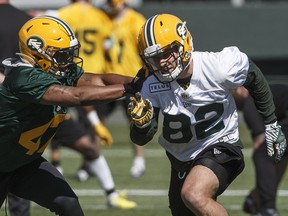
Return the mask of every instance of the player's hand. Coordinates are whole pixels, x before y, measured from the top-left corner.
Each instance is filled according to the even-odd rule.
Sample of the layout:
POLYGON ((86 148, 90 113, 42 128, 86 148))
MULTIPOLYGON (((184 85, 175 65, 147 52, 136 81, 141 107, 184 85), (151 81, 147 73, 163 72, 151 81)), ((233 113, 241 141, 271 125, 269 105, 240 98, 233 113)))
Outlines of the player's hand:
POLYGON ((280 126, 277 121, 275 123, 271 124, 265 125, 265 135, 267 148, 267 152, 270 157, 272 157, 274 154, 275 156, 275 161, 278 162, 280 161, 284 154, 286 150, 287 146, 285 135, 283 133, 280 126))
POLYGON ((96 133, 99 137, 101 140, 101 144, 105 146, 111 146, 113 144, 113 140, 112 136, 107 128, 108 127, 106 127, 101 123, 100 123, 94 126, 94 128, 96 133))
POLYGON ((135 95, 135 97, 130 97, 130 102, 128 106, 128 114, 130 117, 134 125, 135 124, 137 127, 142 128, 147 127, 151 122, 151 120, 153 116, 153 107, 151 102, 147 99, 144 102, 141 95, 138 91, 135 95))

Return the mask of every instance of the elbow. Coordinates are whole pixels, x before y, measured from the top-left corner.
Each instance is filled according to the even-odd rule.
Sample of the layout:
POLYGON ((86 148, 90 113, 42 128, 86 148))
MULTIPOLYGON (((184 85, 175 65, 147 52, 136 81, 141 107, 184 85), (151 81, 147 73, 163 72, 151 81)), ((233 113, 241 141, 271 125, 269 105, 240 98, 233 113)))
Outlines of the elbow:
POLYGON ((81 106, 92 105, 96 102, 94 101, 101 101, 100 94, 93 94, 92 92, 82 91, 82 89, 80 88, 78 89, 74 89, 78 91, 76 91, 72 94, 71 95, 71 100, 72 100, 74 105, 77 106, 81 106))
POLYGON ((75 92, 74 94, 70 94, 69 100, 68 103, 71 107, 71 105, 74 106, 81 106, 85 103, 85 99, 86 100, 84 95, 79 92, 75 92))

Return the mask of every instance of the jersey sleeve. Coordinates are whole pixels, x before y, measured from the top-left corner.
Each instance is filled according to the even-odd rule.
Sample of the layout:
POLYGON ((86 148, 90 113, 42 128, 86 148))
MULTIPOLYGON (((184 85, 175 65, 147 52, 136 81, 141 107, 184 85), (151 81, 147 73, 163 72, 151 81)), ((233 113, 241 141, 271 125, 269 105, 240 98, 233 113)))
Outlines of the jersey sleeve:
POLYGON ((253 98, 258 111, 262 116, 264 119, 264 123, 267 124, 274 123, 277 119, 275 113, 275 107, 273 99, 273 96, 267 81, 264 76, 260 69, 250 60, 249 71, 245 82, 243 85, 249 92, 249 93, 253 98))
POLYGON ((243 85, 246 79, 249 67, 249 60, 246 54, 242 52, 236 47, 225 47, 221 52, 220 51, 218 56, 219 64, 220 69, 221 67, 222 75, 225 87, 232 89, 243 85))
POLYGON ((265 129, 263 119, 259 113, 258 112, 253 100, 254 99, 250 96, 245 99, 245 100, 243 108, 243 116, 246 124, 249 129, 252 136, 254 138, 260 134, 265 132, 265 129))
POLYGON ((17 97, 22 100, 26 102, 33 103, 39 103, 49 86, 53 84, 62 84, 58 80, 41 69, 37 69, 32 67, 18 67, 20 68, 15 68, 15 70, 7 75, 5 80, 5 84, 11 92, 17 97))

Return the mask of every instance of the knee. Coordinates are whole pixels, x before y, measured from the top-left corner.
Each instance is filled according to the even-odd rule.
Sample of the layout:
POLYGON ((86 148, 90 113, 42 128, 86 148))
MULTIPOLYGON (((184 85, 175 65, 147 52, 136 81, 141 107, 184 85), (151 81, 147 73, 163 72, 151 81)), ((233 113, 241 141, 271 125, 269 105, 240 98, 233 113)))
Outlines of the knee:
POLYGON ((83 154, 84 158, 89 161, 93 160, 99 157, 100 153, 100 148, 97 144, 93 142, 89 136, 85 136, 78 140, 76 146, 75 144, 75 149, 83 154))
POLYGON ((49 209, 52 211, 61 216, 84 216, 84 214, 80 205, 79 201, 77 197, 57 197, 54 201, 55 206, 54 207, 53 209, 49 209))
POLYGON ((84 152, 83 151, 83 155, 85 159, 85 160, 90 161, 92 161, 96 159, 100 156, 100 154, 99 150, 94 148, 94 147, 90 148, 86 148, 84 152))
POLYGON ((185 205, 189 208, 193 210, 195 210, 200 209, 204 207, 206 202, 205 198, 202 193, 198 192, 195 190, 184 190, 182 189, 181 193, 181 197, 185 205))

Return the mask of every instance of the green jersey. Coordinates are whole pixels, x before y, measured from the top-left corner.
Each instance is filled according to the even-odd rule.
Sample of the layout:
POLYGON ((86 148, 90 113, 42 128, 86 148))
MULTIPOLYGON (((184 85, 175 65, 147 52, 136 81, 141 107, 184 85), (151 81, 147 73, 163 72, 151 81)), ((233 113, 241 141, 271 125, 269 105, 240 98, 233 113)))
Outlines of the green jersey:
POLYGON ((26 164, 41 156, 43 152, 55 134, 59 125, 64 119, 67 109, 63 107, 51 105, 44 105, 40 104, 41 99, 48 87, 54 84, 62 84, 56 78, 42 70, 23 63, 19 63, 10 68, 10 70, 6 75, 4 82, 0 86, 0 172, 8 172, 26 164))

